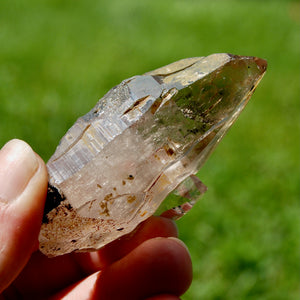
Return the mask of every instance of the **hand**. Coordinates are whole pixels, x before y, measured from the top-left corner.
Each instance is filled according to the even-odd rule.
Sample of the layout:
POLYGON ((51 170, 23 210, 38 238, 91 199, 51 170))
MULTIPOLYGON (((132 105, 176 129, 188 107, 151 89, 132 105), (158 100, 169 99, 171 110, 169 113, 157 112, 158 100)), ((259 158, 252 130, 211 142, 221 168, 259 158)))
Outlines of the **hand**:
POLYGON ((189 287, 192 277, 192 269, 190 257, 187 249, 182 242, 177 239, 177 230, 175 224, 170 220, 159 217, 152 217, 140 225, 133 233, 111 243, 98 251, 89 253, 73 253, 49 259, 38 251, 38 237, 47 190, 47 171, 44 162, 26 143, 18 140, 11 140, 0 150, 0 299, 109 299, 136 299, 169 300, 178 299, 189 287))

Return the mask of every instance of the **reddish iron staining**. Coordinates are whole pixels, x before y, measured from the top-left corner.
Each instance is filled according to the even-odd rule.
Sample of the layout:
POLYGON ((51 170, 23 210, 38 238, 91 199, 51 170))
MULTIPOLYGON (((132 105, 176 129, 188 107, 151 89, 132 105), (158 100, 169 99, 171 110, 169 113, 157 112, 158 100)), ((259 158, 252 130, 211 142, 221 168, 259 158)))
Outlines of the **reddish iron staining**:
POLYGON ((160 98, 154 102, 151 107, 151 113, 154 114, 156 112, 160 105, 162 101, 162 99, 160 98))
POLYGON ((123 179, 122 184, 123 185, 127 184, 126 183, 123 179))
POLYGON ((66 209, 70 211, 72 210, 72 208, 71 203, 70 205, 69 203, 65 205, 66 209))
POLYGON ((129 195, 127 198, 127 202, 130 203, 134 202, 136 200, 136 196, 129 195))
POLYGON ((167 145, 165 145, 164 148, 168 156, 173 156, 175 152, 174 151, 174 150, 167 145))
POLYGON ((97 187, 101 189, 103 187, 99 184, 97 184, 97 187))
POLYGON ((160 157, 156 154, 155 153, 154 158, 160 161, 160 157))
POLYGON ((162 172, 155 180, 150 187, 149 190, 151 190, 151 189, 157 182, 162 175, 162 172))
POLYGON ((101 203, 100 201, 100 206, 102 210, 103 211, 99 214, 103 214, 107 216, 110 216, 108 206, 107 208, 107 203, 106 201, 102 201, 101 203))
POLYGON ((112 200, 113 194, 111 193, 109 194, 108 194, 104 197, 104 201, 108 201, 112 200))
POLYGON ((142 212, 140 216, 143 217, 147 212, 148 211, 144 211, 143 214, 142 212))
POLYGON ((124 115, 135 109, 147 98, 148 98, 148 96, 144 96, 146 97, 143 97, 137 100, 132 107, 128 108, 123 114, 124 115))

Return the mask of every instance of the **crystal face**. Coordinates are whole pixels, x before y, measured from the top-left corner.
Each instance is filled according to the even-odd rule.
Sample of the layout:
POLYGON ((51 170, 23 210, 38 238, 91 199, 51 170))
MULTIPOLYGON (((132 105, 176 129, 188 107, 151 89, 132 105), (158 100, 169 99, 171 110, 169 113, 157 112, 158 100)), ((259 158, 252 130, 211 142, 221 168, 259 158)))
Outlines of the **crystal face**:
POLYGON ((108 92, 89 113, 78 119, 62 139, 54 154, 47 163, 49 175, 49 185, 44 217, 39 239, 41 251, 50 257, 76 251, 95 250, 130 232, 141 222, 156 213, 171 218, 179 218, 187 212, 207 189, 195 175, 245 106, 266 70, 267 62, 259 58, 237 56, 226 54, 214 54, 210 56, 184 59, 148 73, 125 80, 108 92))

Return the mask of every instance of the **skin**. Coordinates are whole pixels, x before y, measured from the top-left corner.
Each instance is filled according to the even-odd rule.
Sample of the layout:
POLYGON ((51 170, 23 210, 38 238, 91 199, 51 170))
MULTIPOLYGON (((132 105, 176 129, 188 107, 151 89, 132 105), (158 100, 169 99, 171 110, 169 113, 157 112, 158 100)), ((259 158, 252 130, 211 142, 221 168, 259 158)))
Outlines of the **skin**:
POLYGON ((192 279, 192 266, 190 256, 185 245, 179 240, 176 226, 173 221, 160 217, 151 217, 139 226, 133 233, 113 242, 96 252, 84 253, 73 253, 53 258, 48 258, 38 251, 38 238, 47 188, 47 171, 44 162, 26 143, 18 140, 12 140, 0 150, 0 300, 7 299, 125 299, 173 300, 177 299, 188 289, 192 279))

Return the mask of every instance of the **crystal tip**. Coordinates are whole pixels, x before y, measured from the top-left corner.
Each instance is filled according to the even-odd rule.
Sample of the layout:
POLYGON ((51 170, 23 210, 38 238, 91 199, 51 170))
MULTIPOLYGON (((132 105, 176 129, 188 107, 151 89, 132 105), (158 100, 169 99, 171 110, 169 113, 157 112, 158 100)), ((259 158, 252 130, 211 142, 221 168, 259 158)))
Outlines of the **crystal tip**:
POLYGON ((267 67, 267 61, 263 59, 259 58, 255 57, 257 58, 254 58, 254 60, 257 65, 263 74, 266 71, 267 67))

